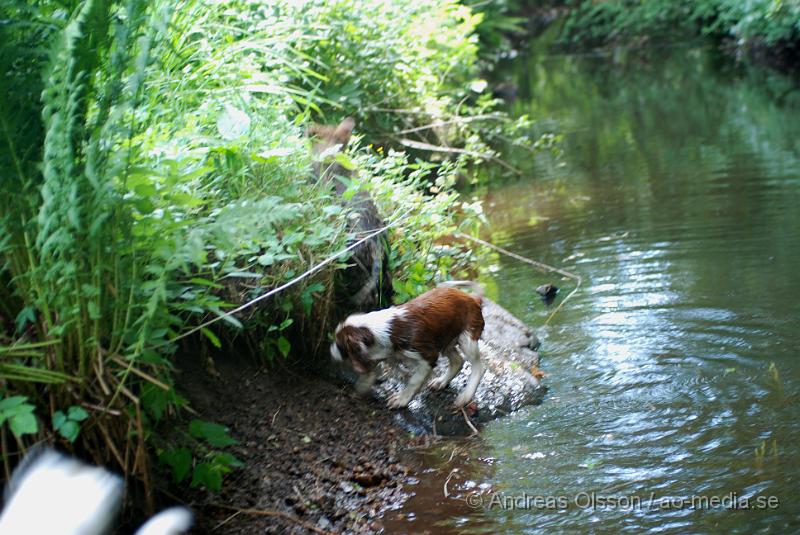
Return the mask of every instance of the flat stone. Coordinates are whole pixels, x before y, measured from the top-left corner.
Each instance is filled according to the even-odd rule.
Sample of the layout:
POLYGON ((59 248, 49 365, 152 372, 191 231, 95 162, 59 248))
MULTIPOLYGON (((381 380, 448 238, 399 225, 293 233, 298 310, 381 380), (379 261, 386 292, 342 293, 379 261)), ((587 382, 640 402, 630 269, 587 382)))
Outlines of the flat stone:
MULTIPOLYGON (((531 329, 505 309, 485 297, 483 303, 483 312, 486 325, 479 343, 482 359, 487 369, 475 395, 474 404, 465 409, 473 426, 478 427, 482 424, 515 411, 525 406, 539 403, 547 390, 532 372, 539 364, 539 341, 531 329)), ((426 385, 412 400, 407 408, 396 411, 397 422, 405 428, 418 433, 426 432, 444 436, 462 436, 474 433, 461 410, 453 409, 453 401, 466 384, 469 376, 470 365, 466 362, 464 367, 444 391, 433 391, 426 385)), ((372 394, 384 403, 392 393, 400 391, 405 384, 411 371, 404 366, 394 361, 382 364, 382 378, 373 386, 372 394)), ((445 372, 448 360, 441 356, 430 378, 437 377, 445 372)))

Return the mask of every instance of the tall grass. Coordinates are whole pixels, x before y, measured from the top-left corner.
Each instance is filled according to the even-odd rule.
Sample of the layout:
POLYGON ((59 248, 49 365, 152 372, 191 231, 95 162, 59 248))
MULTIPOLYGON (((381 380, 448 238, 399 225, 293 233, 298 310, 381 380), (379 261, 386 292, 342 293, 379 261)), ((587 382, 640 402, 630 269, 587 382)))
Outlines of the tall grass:
POLYGON ((359 170, 345 196, 369 190, 387 219, 402 211, 411 214, 391 234, 397 293, 404 299, 423 291, 431 280, 462 269, 469 260, 469 250, 454 256, 432 246, 436 238, 480 220, 480 206, 460 202, 452 189, 456 176, 472 163, 466 151, 457 160, 430 162, 394 150, 401 135, 429 143, 464 146, 485 152, 500 117, 478 83, 476 27, 480 19, 458 2, 381 2, 374 0, 294 3, 236 0, 210 4, 198 1, 93 0, 54 2, 2 6, 1 46, 6 98, 0 119, 2 180, 0 187, 0 430, 5 469, 31 444, 45 438, 114 466, 150 485, 150 454, 154 447, 177 481, 218 490, 224 474, 240 463, 223 449, 233 441, 222 427, 196 419, 167 443, 159 433, 161 421, 178 413, 185 402, 174 388, 172 355, 181 348, 172 340, 207 318, 225 317, 193 342, 220 348, 238 336, 266 359, 307 357, 327 334, 328 304, 336 264, 257 308, 229 317, 223 312, 287 280, 343 247, 347 240, 347 210, 331 190, 313 180, 305 127, 312 121, 333 122, 345 115, 356 115, 368 137, 353 146, 349 157, 359 170), (491 131, 479 118, 491 113, 491 131))

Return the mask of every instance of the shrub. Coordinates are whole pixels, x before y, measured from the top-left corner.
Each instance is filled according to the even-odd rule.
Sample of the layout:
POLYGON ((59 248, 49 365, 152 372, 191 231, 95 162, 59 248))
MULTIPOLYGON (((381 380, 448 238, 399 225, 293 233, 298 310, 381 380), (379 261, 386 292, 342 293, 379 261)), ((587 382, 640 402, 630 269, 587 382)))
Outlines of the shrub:
POLYGON ((492 100, 476 89, 476 16, 458 2, 380 2, 375 0, 293 3, 235 0, 211 4, 199 1, 89 0, 3 5, 2 53, 8 109, 2 110, 0 212, 0 304, 0 419, 16 438, 16 446, 2 439, 3 459, 39 437, 51 438, 149 482, 148 445, 154 445, 175 479, 217 490, 225 473, 239 462, 222 450, 231 442, 224 428, 193 420, 174 448, 158 438, 159 423, 186 403, 175 390, 171 372, 178 339, 211 317, 225 320, 199 332, 206 344, 220 347, 239 333, 258 333, 258 350, 268 358, 284 358, 298 350, 291 331, 322 341, 334 264, 273 299, 233 316, 224 312, 288 280, 344 246, 346 209, 331 191, 310 179, 310 155, 303 128, 311 119, 332 122, 346 114, 356 114, 377 146, 361 143, 351 154, 359 172, 351 187, 372 192, 385 218, 409 214, 392 232, 398 293, 404 300, 425 289, 431 280, 459 270, 470 257, 440 254, 432 241, 456 227, 473 225, 480 215, 479 205, 461 203, 452 189, 458 173, 475 161, 468 153, 491 153, 480 114, 497 121, 492 100), (390 149, 402 136, 468 147, 457 160, 432 163, 390 149))
POLYGON ((658 0, 643 2, 628 0, 612 0, 605 2, 584 1, 575 3, 565 22, 561 39, 563 43, 575 46, 600 46, 649 39, 671 42, 693 35, 710 34, 732 38, 741 44, 752 43, 761 43, 776 49, 796 47, 800 39, 800 0, 703 0, 698 2, 658 0))

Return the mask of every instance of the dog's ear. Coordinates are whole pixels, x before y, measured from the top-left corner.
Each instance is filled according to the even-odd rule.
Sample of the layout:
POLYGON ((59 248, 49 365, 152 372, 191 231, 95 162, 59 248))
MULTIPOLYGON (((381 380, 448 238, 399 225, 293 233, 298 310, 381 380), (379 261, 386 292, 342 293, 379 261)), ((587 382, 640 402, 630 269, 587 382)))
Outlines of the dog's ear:
POLYGON ((355 371, 359 373, 367 373, 371 363, 369 357, 368 348, 375 343, 374 335, 367 327, 349 327, 340 332, 337 341, 341 345, 343 352, 351 363, 355 371))

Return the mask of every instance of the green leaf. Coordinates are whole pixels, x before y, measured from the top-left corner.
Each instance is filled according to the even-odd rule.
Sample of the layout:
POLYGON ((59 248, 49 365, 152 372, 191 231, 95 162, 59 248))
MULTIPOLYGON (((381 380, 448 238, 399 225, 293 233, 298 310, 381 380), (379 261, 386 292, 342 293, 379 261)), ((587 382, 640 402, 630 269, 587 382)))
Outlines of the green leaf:
POLYGON ((230 436, 226 427, 218 424, 197 419, 190 421, 189 428, 190 435, 196 438, 205 440, 210 445, 216 447, 223 447, 236 444, 238 442, 230 436))
POLYGON ((217 289, 223 289, 223 286, 212 281, 207 279, 194 277, 196 278, 191 278, 189 282, 194 284, 206 286, 217 289))
POLYGON ((347 170, 353 171, 356 167, 356 166, 352 159, 346 154, 341 152, 336 154, 335 159, 337 163, 347 170))
POLYGON ((312 306, 314 302, 314 294, 324 290, 325 286, 318 282, 316 282, 307 286, 301 293, 300 299, 305 313, 309 314, 312 306))
POLYGON ((215 459, 215 463, 221 465, 232 467, 242 467, 246 465, 244 463, 231 454, 223 452, 216 454, 215 459))
POLYGON ((141 183, 136 185, 133 189, 135 193, 139 196, 144 197, 154 196, 157 192, 155 185, 151 183, 141 183))
POLYGON ((174 483, 180 483, 185 480, 191 471, 192 465, 192 458, 191 451, 187 448, 184 447, 176 449, 163 451, 159 456, 159 460, 171 468, 174 483))
POLYGON ((140 397, 144 408, 157 421, 161 419, 170 401, 171 393, 149 383, 143 387, 140 397))
POLYGON ((64 424, 67 420, 67 416, 63 412, 59 410, 54 413, 52 419, 53 427, 56 429, 60 429, 64 424))
POLYGON ((216 315, 220 316, 222 320, 240 329, 244 328, 243 327, 242 323, 232 315, 224 315, 224 313, 215 307, 211 309, 216 315))
POLYGON ((62 411, 57 411, 52 416, 53 427, 65 438, 71 443, 75 441, 80 431, 80 426, 79 422, 87 419, 89 415, 83 408, 77 406, 73 406, 68 409, 66 416, 62 411))
POLYGON ((97 303, 93 301, 89 301, 87 304, 87 309, 90 319, 95 320, 99 319, 102 317, 97 303))
POLYGON ((77 421, 82 421, 88 418, 88 413, 81 407, 77 406, 73 406, 68 409, 67 417, 72 420, 77 421))
POLYGON ((38 423, 36 418, 32 412, 15 415, 10 419, 10 427, 13 434, 17 437, 27 434, 35 434, 38 430, 38 423))
POLYGON ((290 351, 291 347, 291 343, 285 337, 281 336, 278 340, 278 347, 283 356, 287 357, 290 351))
POLYGON ((67 439, 72 444, 76 439, 80 431, 80 427, 78 423, 72 420, 66 420, 63 425, 58 428, 58 430, 63 437, 67 439))
POLYGON ((218 337, 209 329, 204 327, 201 331, 211 342, 216 348, 221 348, 221 343, 218 337))
POLYGON ((16 318, 15 322, 16 328, 16 332, 19 333, 23 332, 25 328, 28 323, 34 323, 36 318, 36 312, 34 308, 27 306, 22 308, 16 318))
POLYGON ((33 413, 35 409, 33 405, 26 403, 28 397, 20 396, 14 396, 0 400, 0 424, 9 419, 9 425, 14 435, 19 437, 24 434, 29 434, 36 433, 38 429, 38 423, 33 413))
POLYGON ((0 400, 0 413, 4 412, 19 406, 25 403, 29 399, 25 396, 13 396, 0 400))
POLYGON ((218 492, 221 490, 222 480, 222 473, 210 463, 200 463, 195 467, 191 484, 192 487, 205 486, 209 491, 218 492))
POLYGON ((293 149, 289 148, 272 148, 258 153, 257 158, 265 162, 274 160, 278 157, 284 157, 289 156, 293 153, 293 149))

